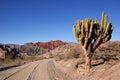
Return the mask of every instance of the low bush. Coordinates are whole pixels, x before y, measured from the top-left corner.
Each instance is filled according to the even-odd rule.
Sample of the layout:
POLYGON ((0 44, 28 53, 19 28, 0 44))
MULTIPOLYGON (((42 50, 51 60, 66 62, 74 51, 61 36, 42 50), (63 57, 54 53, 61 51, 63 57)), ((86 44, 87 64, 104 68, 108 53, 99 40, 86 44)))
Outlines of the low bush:
POLYGON ((80 58, 81 54, 83 50, 81 49, 79 45, 75 45, 74 47, 70 47, 64 52, 63 50, 63 53, 61 53, 55 56, 55 60, 64 60, 62 59, 67 60, 74 58, 80 58))

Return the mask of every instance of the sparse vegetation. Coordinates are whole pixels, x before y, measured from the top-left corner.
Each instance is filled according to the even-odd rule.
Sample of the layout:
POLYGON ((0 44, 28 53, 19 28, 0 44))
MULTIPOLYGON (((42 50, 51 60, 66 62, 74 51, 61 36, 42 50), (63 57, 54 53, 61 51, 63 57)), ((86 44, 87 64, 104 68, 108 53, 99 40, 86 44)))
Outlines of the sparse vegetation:
POLYGON ((54 55, 54 59, 57 61, 63 60, 65 57, 65 55, 63 54, 59 54, 55 56, 54 55))
POLYGON ((65 59, 78 58, 80 57, 80 52, 78 52, 78 51, 74 49, 75 50, 71 50, 67 52, 66 51, 65 58, 65 59))
MULTIPOLYGON (((111 66, 115 64, 120 61, 120 42, 117 42, 110 41, 106 42, 106 43, 99 46, 94 53, 92 57, 91 65, 92 69, 93 69, 100 66, 104 65, 107 66, 111 66)), ((61 62, 69 65, 76 70, 80 68, 84 69, 85 57, 83 53, 83 51, 80 45, 78 44, 69 44, 62 46, 58 48, 57 48, 54 50, 52 52, 53 55, 55 54, 57 55, 53 56, 54 58, 57 61, 61 63, 61 62)))
POLYGON ((79 45, 77 45, 76 44, 75 49, 69 49, 65 54, 65 59, 67 60, 73 58, 80 58, 80 54, 83 52, 79 49, 79 45))
POLYGON ((63 47, 64 49, 60 49, 63 50, 63 52, 59 53, 57 55, 54 56, 55 60, 59 61, 59 60, 69 60, 70 59, 76 58, 77 59, 77 58, 80 58, 82 52, 82 49, 79 49, 80 46, 76 44, 76 45, 69 45, 70 44, 66 45, 63 47), (65 49, 65 46, 66 46, 66 49, 65 49), (67 47, 69 47, 68 49, 67 47), (65 50, 65 51, 64 51, 65 50))
POLYGON ((18 66, 31 62, 38 60, 41 60, 42 58, 34 56, 30 56, 26 58, 15 57, 17 58, 13 60, 9 57, 8 57, 4 60, 0 60, 0 72, 1 70, 2 69, 6 68, 7 70, 7 67, 14 66, 18 66))

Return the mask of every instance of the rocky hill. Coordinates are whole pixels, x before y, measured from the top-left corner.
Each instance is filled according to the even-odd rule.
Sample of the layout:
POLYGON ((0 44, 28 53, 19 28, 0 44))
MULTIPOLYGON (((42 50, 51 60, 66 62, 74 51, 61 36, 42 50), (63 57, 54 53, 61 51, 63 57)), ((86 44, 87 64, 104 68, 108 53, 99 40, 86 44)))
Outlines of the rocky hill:
POLYGON ((15 57, 19 54, 19 50, 17 49, 21 46, 17 45, 11 44, 0 44, 0 51, 1 55, 0 58, 5 59, 3 58, 10 57, 11 59, 15 59, 15 57))
POLYGON ((60 66, 65 67, 63 68, 66 73, 67 76, 72 78, 72 80, 118 80, 119 78, 119 74, 118 74, 120 71, 119 69, 120 65, 120 42, 118 41, 110 41, 106 43, 101 45, 94 53, 92 61, 92 68, 90 72, 85 72, 84 66, 85 62, 85 59, 84 54, 81 48, 78 44, 73 43, 71 44, 67 44, 63 46, 61 46, 53 50, 49 53, 57 62, 58 64, 59 62, 60 66))
MULTIPOLYGON (((115 42, 112 41, 108 41, 110 42, 106 42, 106 43, 101 45, 98 49, 96 49, 95 53, 94 51, 93 59, 98 59, 96 58, 100 59, 98 58, 107 59, 120 59, 120 42, 118 41, 113 41, 115 42)), ((75 54, 80 53, 78 54, 83 55, 83 52, 81 46, 76 43, 70 43, 56 48, 55 49, 50 51, 50 52, 53 56, 62 55, 60 54, 66 55, 67 53, 74 52, 74 54, 77 53, 75 54)))
POLYGON ((41 47, 45 49, 52 50, 58 47, 69 43, 65 42, 64 42, 60 40, 56 40, 54 41, 52 40, 48 42, 38 42, 33 44, 39 47, 41 47))
POLYGON ((0 44, 0 58, 5 58, 5 56, 9 55, 7 56, 11 56, 9 57, 12 58, 12 59, 16 57, 17 56, 23 57, 30 56, 34 56, 44 54, 47 52, 49 52, 49 51, 54 49, 58 47, 69 43, 58 40, 54 40, 56 41, 42 42, 38 42, 34 43, 30 42, 31 43, 26 43, 23 45, 9 44, 0 44))

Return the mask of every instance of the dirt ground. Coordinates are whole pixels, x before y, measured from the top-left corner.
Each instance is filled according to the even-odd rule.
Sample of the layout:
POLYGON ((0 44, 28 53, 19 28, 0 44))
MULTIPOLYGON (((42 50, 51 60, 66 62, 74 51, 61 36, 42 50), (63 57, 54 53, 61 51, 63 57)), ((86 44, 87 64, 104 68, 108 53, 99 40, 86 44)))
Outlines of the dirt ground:
POLYGON ((79 65, 78 69, 77 67, 76 69, 74 65, 75 61, 74 59, 70 59, 72 60, 64 61, 60 61, 58 62, 60 66, 64 68, 65 69, 63 69, 66 75, 72 79, 70 80, 119 80, 120 78, 120 73, 119 75, 120 71, 120 61, 117 61, 113 60, 105 62, 102 64, 93 66, 89 71, 86 71, 84 67, 84 63, 79 65))
MULTIPOLYGON (((52 59, 43 59, 45 60, 41 60, 33 62, 28 63, 18 67, 16 67, 2 71, 0 71, 0 80, 119 80, 120 78, 120 68, 119 70, 120 66, 120 61, 117 61, 113 60, 107 61, 102 64, 97 65, 93 65, 93 67, 89 70, 91 71, 86 71, 84 68, 84 63, 79 64, 77 67, 77 69, 75 65, 74 64, 78 61, 75 59, 71 59, 67 61, 62 60, 60 61, 55 61, 52 59)), ((94 64, 94 61, 93 62, 94 64)))
POLYGON ((43 59, 45 60, 41 60, 33 62, 23 65, 19 67, 16 67, 11 69, 5 70, 0 72, 0 80, 70 80, 66 78, 66 77, 59 68, 56 67, 54 62, 52 61, 54 60, 48 59, 43 59))

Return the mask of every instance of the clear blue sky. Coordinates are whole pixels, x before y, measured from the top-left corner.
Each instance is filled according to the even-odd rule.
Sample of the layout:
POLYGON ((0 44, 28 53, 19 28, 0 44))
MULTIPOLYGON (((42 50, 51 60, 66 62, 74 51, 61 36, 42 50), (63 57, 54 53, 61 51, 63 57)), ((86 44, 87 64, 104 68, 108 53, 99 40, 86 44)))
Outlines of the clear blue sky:
POLYGON ((72 26, 76 23, 77 19, 91 18, 95 20, 96 19, 100 20, 102 11, 106 11, 105 12, 108 16, 108 21, 113 23, 114 29, 113 35, 111 40, 120 40, 120 0, 0 0, 0 43, 9 43, 22 44, 28 42, 36 42, 41 41, 43 42, 53 40, 59 40, 72 42, 76 42, 76 41, 73 36, 72 31, 72 26))

